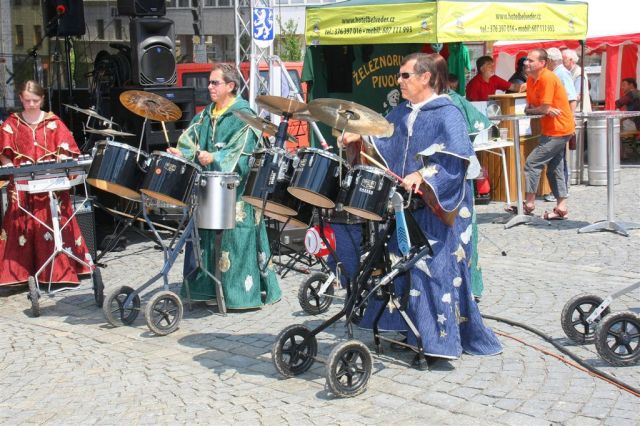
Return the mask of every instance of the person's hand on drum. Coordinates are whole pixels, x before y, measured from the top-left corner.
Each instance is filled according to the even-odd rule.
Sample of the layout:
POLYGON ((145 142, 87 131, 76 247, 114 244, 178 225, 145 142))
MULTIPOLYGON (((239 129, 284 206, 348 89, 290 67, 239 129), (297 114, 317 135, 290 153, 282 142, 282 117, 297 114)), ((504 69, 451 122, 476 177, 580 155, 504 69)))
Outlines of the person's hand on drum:
POLYGON ((347 145, 351 143, 359 141, 362 138, 360 134, 353 133, 347 132, 345 132, 342 134, 337 138, 338 144, 342 143, 343 145, 347 145))
POLYGON ((173 147, 168 147, 166 151, 171 154, 180 157, 182 157, 182 153, 178 149, 173 147))
POLYGON ((416 171, 406 176, 405 177, 402 182, 401 185, 405 190, 410 191, 416 192, 419 187, 423 182, 423 178, 420 171, 416 171))
POLYGON ((201 165, 205 167, 213 163, 214 161, 214 157, 212 153, 205 151, 199 151, 197 157, 198 160, 201 165))

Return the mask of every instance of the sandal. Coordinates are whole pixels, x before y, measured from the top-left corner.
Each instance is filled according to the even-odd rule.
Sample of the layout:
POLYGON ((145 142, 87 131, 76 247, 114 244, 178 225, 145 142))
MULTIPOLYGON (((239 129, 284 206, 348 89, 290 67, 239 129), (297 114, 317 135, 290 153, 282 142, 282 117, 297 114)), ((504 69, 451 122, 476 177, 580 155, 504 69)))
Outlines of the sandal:
POLYGON ((568 210, 561 210, 556 207, 554 207, 552 212, 547 212, 545 211, 544 215, 544 219, 547 220, 563 220, 567 219, 568 214, 568 210))
MULTIPOLYGON (((523 201, 523 214, 532 216, 535 209, 535 205, 532 207, 528 206, 525 201, 524 203, 523 201)), ((512 214, 518 214, 516 206, 513 205, 506 208, 504 210, 512 214)))

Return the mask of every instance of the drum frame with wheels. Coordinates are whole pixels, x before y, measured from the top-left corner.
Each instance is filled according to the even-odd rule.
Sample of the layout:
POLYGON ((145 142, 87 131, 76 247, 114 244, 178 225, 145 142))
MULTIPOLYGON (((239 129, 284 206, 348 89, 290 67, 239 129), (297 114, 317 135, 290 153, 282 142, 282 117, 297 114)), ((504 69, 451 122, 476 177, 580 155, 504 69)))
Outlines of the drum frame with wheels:
MULTIPOLYGON (((431 248, 424 237, 425 244, 412 248, 410 253, 392 265, 387 247, 388 242, 396 228, 395 219, 388 216, 386 226, 373 245, 361 264, 356 278, 348 282, 345 303, 341 310, 330 318, 311 330, 303 325, 293 325, 286 328, 279 334, 272 350, 272 357, 276 370, 286 377, 292 377, 303 373, 309 369, 315 361, 324 362, 326 366, 327 385, 335 395, 343 397, 355 396, 365 391, 371 374, 372 362, 370 351, 365 345, 353 338, 352 325, 360 311, 365 307, 369 297, 381 291, 383 298, 383 302, 375 317, 373 325, 374 343, 378 354, 382 353, 382 340, 404 346, 415 352, 419 367, 428 364, 421 336, 406 312, 404 304, 395 294, 393 281, 397 276, 410 270, 417 262, 431 252, 431 248), (393 304, 417 338, 417 345, 411 345, 382 336, 378 328, 379 321, 387 304, 393 304), (346 327, 349 340, 337 346, 326 360, 317 355, 317 335, 342 318, 346 319, 346 327), (374 272, 382 261, 385 266, 385 273, 375 280, 373 287, 369 285, 374 272)), ((320 221, 321 236, 326 246, 330 247, 322 231, 324 222, 320 221)), ((336 255, 332 249, 331 254, 336 255)))
MULTIPOLYGON (((191 203, 182 208, 182 213, 178 228, 176 232, 168 245, 164 244, 154 224, 148 216, 146 206, 151 198, 142 192, 143 213, 145 221, 159 242, 164 255, 164 262, 160 271, 135 290, 125 286, 114 290, 107 296, 103 311, 108 322, 114 326, 118 326, 118 319, 125 325, 131 324, 136 318, 140 309, 140 293, 158 280, 163 278, 163 290, 154 295, 145 307, 145 319, 150 330, 159 335, 168 335, 177 329, 183 315, 183 307, 179 296, 169 290, 169 273, 180 253, 188 242, 193 243, 193 250, 196 260, 196 267, 192 273, 200 269, 204 272, 214 281, 216 288, 218 307, 220 313, 226 316, 226 308, 221 281, 203 267, 200 246, 200 239, 197 225, 198 221, 198 198, 196 193, 197 185, 192 190, 191 203), (112 311, 112 307, 114 300, 117 304, 117 309, 112 311), (115 318, 113 314, 119 312, 120 318, 115 318), (166 326, 159 324, 163 320, 167 322, 166 326), (180 237, 176 238, 180 232, 180 237), (130 312, 128 316, 124 314, 130 312)), ((185 281, 187 293, 187 304, 191 307, 191 298, 189 288, 185 281)), ((220 238, 219 232, 216 238, 220 238)))
POLYGON ((624 311, 611 313, 610 306, 613 300, 640 287, 640 280, 630 285, 608 295, 603 300, 600 296, 589 294, 583 294, 575 296, 566 303, 562 312, 561 323, 567 337, 573 341, 580 344, 595 342, 597 351, 601 358, 612 365, 621 366, 636 364, 640 361, 640 340, 637 332, 629 334, 626 329, 626 324, 631 324, 640 331, 640 318, 633 311, 624 311), (588 311, 584 313, 582 307, 588 305, 588 311), (577 312, 579 317, 574 318, 577 312), (621 330, 619 324, 623 325, 621 330))
MULTIPOLYGON (((41 272, 51 263, 51 267, 46 294, 51 298, 58 292, 78 289, 78 287, 63 287, 52 290, 52 281, 55 264, 53 262, 57 256, 63 254, 80 264, 89 268, 92 279, 92 285, 96 307, 102 307, 104 298, 104 286, 101 275, 92 260, 88 262, 78 257, 68 248, 63 246, 62 231, 71 223, 77 212, 76 209, 64 224, 60 224, 56 192, 62 190, 68 190, 73 186, 83 183, 85 194, 87 194, 86 173, 79 173, 73 178, 66 176, 58 183, 52 183, 44 190, 32 188, 28 184, 15 183, 15 189, 17 193, 17 205, 20 210, 51 232, 54 244, 53 252, 28 281, 28 292, 27 297, 30 301, 32 313, 34 317, 40 316, 39 300, 42 292, 38 278, 41 272), (20 204, 20 191, 28 193, 47 193, 49 201, 49 207, 51 215, 51 226, 41 220, 20 204)), ((39 179, 33 179, 32 182, 43 181, 48 178, 44 176, 39 179)), ((82 205, 88 201, 89 197, 85 195, 82 205)))

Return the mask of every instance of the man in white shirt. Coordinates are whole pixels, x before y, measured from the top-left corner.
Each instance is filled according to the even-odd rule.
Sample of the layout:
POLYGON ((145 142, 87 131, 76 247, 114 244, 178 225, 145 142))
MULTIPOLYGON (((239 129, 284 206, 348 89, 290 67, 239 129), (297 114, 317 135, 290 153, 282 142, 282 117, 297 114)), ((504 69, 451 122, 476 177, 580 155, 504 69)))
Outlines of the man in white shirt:
POLYGON ((577 104, 576 111, 590 112, 592 111, 590 95, 589 94, 589 86, 586 73, 583 81, 584 87, 584 105, 582 109, 581 108, 580 93, 581 95, 581 78, 582 68, 577 64, 578 60, 578 56, 575 50, 571 49, 566 49, 562 51, 562 61, 564 66, 570 73, 573 79, 576 92, 578 96, 577 99, 577 104))

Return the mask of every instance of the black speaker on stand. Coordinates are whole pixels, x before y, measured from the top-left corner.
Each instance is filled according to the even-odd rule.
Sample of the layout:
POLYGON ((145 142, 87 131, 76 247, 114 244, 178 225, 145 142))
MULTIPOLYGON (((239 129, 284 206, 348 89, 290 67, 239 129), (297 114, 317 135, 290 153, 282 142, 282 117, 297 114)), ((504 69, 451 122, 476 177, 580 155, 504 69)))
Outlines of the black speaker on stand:
POLYGON ((45 0, 43 3, 43 16, 45 32, 46 36, 53 37, 79 36, 84 35, 86 31, 84 15, 84 8, 82 0, 45 0))
POLYGON ((162 16, 166 15, 166 0, 117 0, 118 15, 139 16, 162 16))
POLYGON ((171 19, 153 17, 155 18, 133 18, 130 22, 130 29, 131 49, 133 72, 132 79, 134 83, 143 86, 167 86, 175 84, 177 79, 175 53, 175 38, 174 23, 171 19))

